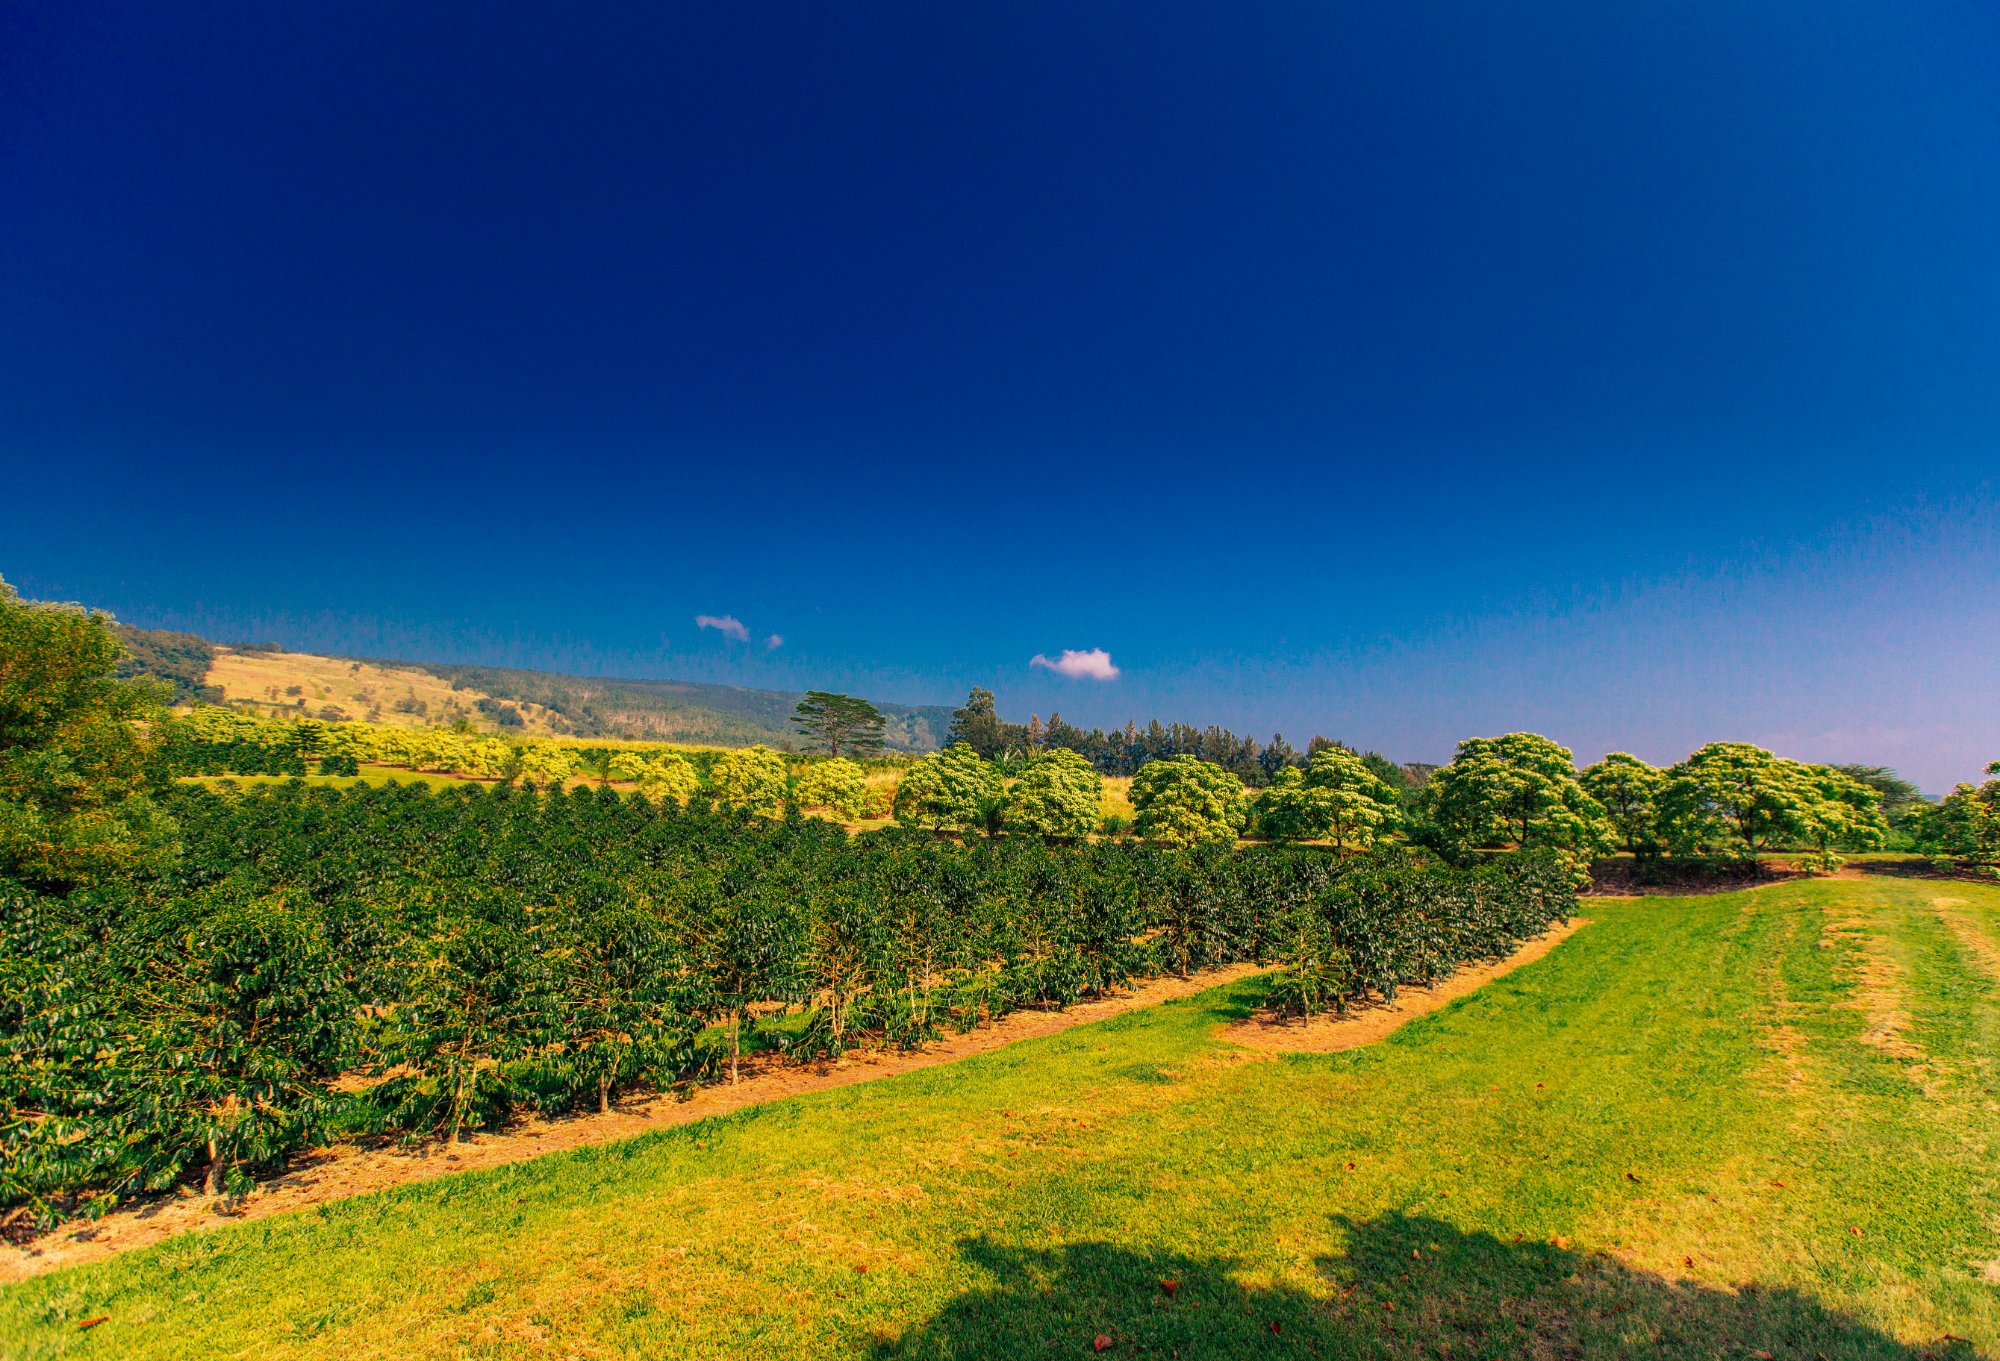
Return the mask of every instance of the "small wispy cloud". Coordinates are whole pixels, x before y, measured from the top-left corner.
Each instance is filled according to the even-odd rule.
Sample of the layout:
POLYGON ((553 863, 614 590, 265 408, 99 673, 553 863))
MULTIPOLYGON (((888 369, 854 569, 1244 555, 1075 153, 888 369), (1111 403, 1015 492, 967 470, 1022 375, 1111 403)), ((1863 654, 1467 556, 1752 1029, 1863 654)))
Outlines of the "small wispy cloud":
POLYGON ((782 646, 785 640, 782 634, 772 633, 765 639, 764 646, 767 651, 774 650, 782 646))
POLYGON ((1030 667, 1041 667, 1071 679, 1088 679, 1103 682, 1115 680, 1121 673, 1113 663, 1109 653, 1102 649, 1094 648, 1087 650, 1065 650, 1054 660, 1037 653, 1031 660, 1030 667))
POLYGON ((732 615, 715 616, 703 614, 696 616, 696 623, 699 629, 715 629, 727 637, 740 642, 749 641, 749 631, 743 623, 732 615))

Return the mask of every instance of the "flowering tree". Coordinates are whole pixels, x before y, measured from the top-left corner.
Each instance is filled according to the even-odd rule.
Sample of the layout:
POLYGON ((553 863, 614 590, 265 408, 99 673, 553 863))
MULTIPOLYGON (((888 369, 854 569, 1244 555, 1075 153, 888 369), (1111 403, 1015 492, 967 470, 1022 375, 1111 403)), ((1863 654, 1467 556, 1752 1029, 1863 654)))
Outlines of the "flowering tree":
POLYGON ((1104 777, 1085 759, 1071 750, 1058 748, 1041 752, 1028 760, 1007 794, 1003 817, 1004 826, 1010 831, 1056 839, 1077 839, 1089 835, 1099 824, 1104 777))
POLYGON ((1211 842, 1234 841, 1245 823, 1242 783, 1232 772, 1190 755, 1180 755, 1147 763, 1133 779, 1129 797, 1135 810, 1135 828, 1142 836, 1169 846, 1186 847, 1211 842))
POLYGON ((907 770, 900 781, 894 803, 894 816, 904 826, 964 831, 985 825, 1004 792, 998 769, 980 757, 973 747, 960 743, 921 760, 907 770))

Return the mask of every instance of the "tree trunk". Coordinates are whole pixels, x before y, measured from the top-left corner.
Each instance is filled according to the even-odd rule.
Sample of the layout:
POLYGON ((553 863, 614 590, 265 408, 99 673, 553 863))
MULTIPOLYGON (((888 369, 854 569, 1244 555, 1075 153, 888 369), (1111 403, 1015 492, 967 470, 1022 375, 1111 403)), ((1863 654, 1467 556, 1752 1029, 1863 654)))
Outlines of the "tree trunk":
POLYGON ((224 1184, 223 1169, 216 1141, 212 1136, 207 1141, 207 1150, 209 1161, 204 1183, 204 1195, 217 1196, 222 1194, 224 1184))
POLYGON ((610 1076, 608 1071, 600 1071, 598 1078, 598 1105, 600 1114, 608 1114, 608 1088, 610 1084, 610 1076))
POLYGON ((731 1023, 731 1082, 734 1086, 739 1080, 740 1031, 740 1012, 732 1012, 731 1023))

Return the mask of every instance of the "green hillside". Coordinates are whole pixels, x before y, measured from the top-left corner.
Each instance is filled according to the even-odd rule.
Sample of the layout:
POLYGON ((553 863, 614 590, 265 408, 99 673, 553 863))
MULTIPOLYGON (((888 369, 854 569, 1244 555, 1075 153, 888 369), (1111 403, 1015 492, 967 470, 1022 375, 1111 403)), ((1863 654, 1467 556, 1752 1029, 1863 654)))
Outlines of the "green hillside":
MULTIPOLYGON (((803 693, 672 680, 582 677, 524 669, 414 661, 338 658, 261 648, 227 648, 192 634, 116 625, 125 653, 118 674, 156 678, 171 687, 174 703, 223 702, 289 712, 295 697, 325 700, 329 677, 337 676, 382 697, 383 712, 371 714, 365 700, 333 696, 353 716, 423 726, 445 721, 450 706, 429 704, 415 717, 387 708, 397 698, 414 699, 424 674, 443 682, 458 695, 436 694, 471 712, 480 700, 534 707, 532 729, 576 736, 718 745, 797 742, 790 718, 803 693)), ((951 720, 951 707, 876 704, 886 718, 885 741, 891 751, 922 753, 941 748, 951 720)))
MULTIPOLYGON (((458 687, 472 689, 497 699, 540 705, 565 719, 576 736, 728 744, 796 740, 790 718, 803 693, 670 680, 581 677, 521 669, 405 661, 458 687)), ((950 707, 876 704, 887 720, 884 739, 891 750, 925 752, 939 749, 950 724, 950 707)))

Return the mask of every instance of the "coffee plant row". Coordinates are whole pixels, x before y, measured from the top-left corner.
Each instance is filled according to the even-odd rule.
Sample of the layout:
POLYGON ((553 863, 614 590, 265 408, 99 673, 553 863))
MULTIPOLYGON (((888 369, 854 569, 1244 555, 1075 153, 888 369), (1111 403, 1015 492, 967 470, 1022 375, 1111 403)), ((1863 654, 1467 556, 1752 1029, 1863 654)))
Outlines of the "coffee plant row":
POLYGON ((523 1114, 603 1108, 622 1092, 722 1079, 749 1047, 797 1058, 831 1055, 858 1043, 915 1044, 1024 1006, 1059 1006, 1145 976, 1249 960, 1288 964, 1279 998, 1306 1012, 1438 979, 1468 961, 1502 954, 1572 911, 1570 876, 1551 858, 1528 852, 1482 868, 1458 868, 1406 851, 1348 860, 1313 847, 1211 847, 1183 852, 1127 843, 1049 845, 1035 838, 956 839, 897 829, 853 837, 821 819, 764 817, 598 789, 383 786, 341 790, 297 781, 245 790, 176 786, 160 797, 179 829, 180 851, 165 869, 47 897, 0 883, 0 1203, 43 1221, 194 1180, 227 1195, 301 1147, 366 1134, 452 1138, 523 1114))

